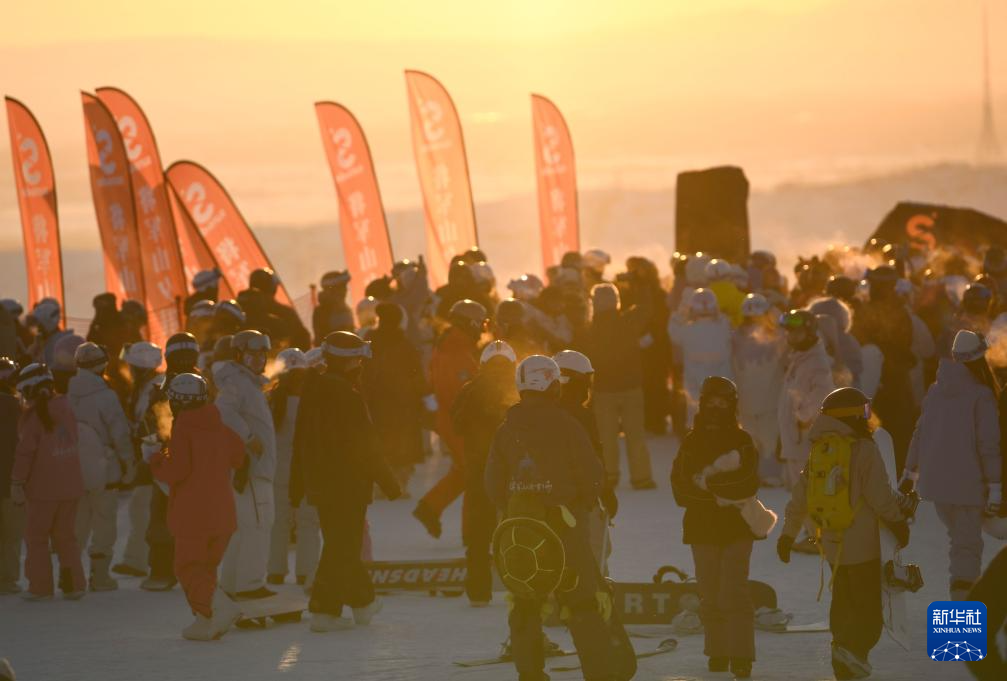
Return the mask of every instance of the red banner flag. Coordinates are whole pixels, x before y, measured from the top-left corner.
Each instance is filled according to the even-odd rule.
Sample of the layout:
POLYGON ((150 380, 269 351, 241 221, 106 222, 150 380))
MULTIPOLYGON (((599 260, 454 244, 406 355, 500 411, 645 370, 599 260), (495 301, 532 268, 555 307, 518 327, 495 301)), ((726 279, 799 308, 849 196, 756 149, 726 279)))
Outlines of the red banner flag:
POLYGON ((568 127, 559 109, 548 98, 532 94, 532 106, 534 137, 534 153, 536 169, 543 263, 544 268, 559 264, 564 253, 571 251, 580 252, 577 192, 574 151, 568 127))
POLYGON ((407 90, 410 109, 413 149, 424 200, 428 270, 433 286, 446 284, 451 257, 478 244, 475 215, 461 125, 456 109, 448 93, 436 79, 425 73, 417 71, 406 71, 407 90))
MULTIPOLYGON (((250 272, 260 268, 273 268, 268 258, 232 199, 222 185, 206 168, 192 161, 176 161, 166 171, 167 178, 180 200, 182 209, 198 230, 198 236, 204 241, 210 255, 216 263, 230 289, 235 292, 248 288, 250 272)), ((291 305, 291 298, 281 282, 277 290, 276 299, 283 304, 291 305)))
POLYGON ((17 195, 22 227, 28 288, 28 303, 31 308, 44 297, 54 298, 59 302, 65 319, 64 289, 54 174, 48 145, 40 126, 30 111, 19 100, 5 97, 17 195))
MULTIPOLYGON (((206 270, 220 269, 218 264, 192 218, 184 207, 180 198, 169 177, 168 193, 174 219, 177 229, 180 250, 187 280, 191 283, 198 272, 206 270)), ((235 297, 235 291, 228 283, 226 277, 222 277, 218 284, 218 300, 225 300, 235 297)))
POLYGON ((97 89, 97 96, 113 115, 118 125, 131 167, 134 205, 138 223, 139 242, 143 256, 144 287, 148 312, 148 328, 150 340, 162 347, 167 338, 182 329, 181 310, 181 298, 186 295, 187 285, 176 232, 156 141, 147 119, 141 108, 127 93, 115 88, 106 87, 97 89))
POLYGON ((114 117, 98 97, 81 92, 84 117, 86 143, 93 201, 103 248, 106 290, 116 295, 118 301, 128 300, 145 301, 142 260, 136 222, 128 157, 114 117))
POLYGON ((364 298, 366 286, 372 281, 391 272, 394 261, 384 210, 368 143, 359 123, 350 111, 341 105, 331 102, 317 102, 315 106, 323 143, 339 201, 342 244, 347 268, 351 276, 351 299, 356 302, 364 298))

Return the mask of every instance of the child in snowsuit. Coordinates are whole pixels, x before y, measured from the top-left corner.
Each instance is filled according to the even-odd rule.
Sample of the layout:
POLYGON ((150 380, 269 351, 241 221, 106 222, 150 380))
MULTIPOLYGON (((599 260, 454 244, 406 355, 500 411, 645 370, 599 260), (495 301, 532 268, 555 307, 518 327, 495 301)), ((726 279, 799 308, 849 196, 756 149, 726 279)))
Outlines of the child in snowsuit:
MULTIPOLYGON (((880 522, 884 522, 896 538, 899 547, 907 546, 909 539, 909 527, 900 510, 898 496, 891 486, 882 457, 872 437, 869 424, 870 408, 868 399, 857 389, 846 387, 831 392, 823 402, 820 415, 811 427, 808 440, 813 443, 830 436, 849 445, 848 485, 845 489, 852 512, 851 524, 843 531, 822 529, 819 543, 832 570, 831 587, 830 627, 832 634, 832 665, 837 679, 865 678, 870 675, 869 653, 879 640, 883 629, 881 569, 880 522)), ((787 506, 783 531, 777 543, 777 552, 782 562, 789 563, 794 540, 809 515, 809 463, 792 489, 792 496, 787 506)))
POLYGON ((15 505, 27 505, 25 536, 26 552, 25 570, 29 580, 29 590, 25 595, 27 600, 46 600, 53 596, 53 582, 50 542, 58 555, 60 564, 59 585, 66 599, 77 600, 85 594, 86 584, 75 528, 76 506, 84 491, 77 445, 77 423, 67 399, 54 393, 54 379, 45 365, 31 364, 23 369, 18 376, 17 388, 29 405, 18 425, 19 438, 11 478, 11 499, 15 505))
POLYGON ((760 458, 749 435, 737 423, 737 389, 730 380, 715 375, 704 381, 695 422, 683 441, 673 465, 671 480, 676 502, 685 508, 683 523, 683 543, 691 545, 701 597, 700 615, 705 631, 705 651, 710 672, 731 671, 738 678, 749 678, 755 655, 753 608, 748 589, 749 565, 754 539, 766 537, 755 535, 737 507, 718 503, 718 498, 737 500, 753 497, 759 489, 758 467, 760 458), (736 470, 709 475, 704 471, 728 453, 737 453, 736 470))
POLYGON ((21 590, 18 584, 20 576, 21 549, 24 527, 24 506, 16 506, 10 496, 11 487, 10 482, 18 439, 17 427, 21 412, 20 404, 15 394, 15 386, 18 367, 14 360, 8 357, 0 357, 0 595, 17 593, 21 590))
POLYGON ((222 422, 217 406, 209 402, 205 380, 194 374, 178 374, 167 387, 167 394, 174 419, 168 446, 152 456, 149 462, 152 476, 170 486, 167 514, 168 526, 175 540, 174 571, 182 586, 196 620, 182 631, 183 638, 193 640, 211 640, 220 636, 236 621, 238 609, 217 586, 217 570, 237 523, 231 480, 233 471, 241 467, 245 458, 245 446, 241 438, 222 422))

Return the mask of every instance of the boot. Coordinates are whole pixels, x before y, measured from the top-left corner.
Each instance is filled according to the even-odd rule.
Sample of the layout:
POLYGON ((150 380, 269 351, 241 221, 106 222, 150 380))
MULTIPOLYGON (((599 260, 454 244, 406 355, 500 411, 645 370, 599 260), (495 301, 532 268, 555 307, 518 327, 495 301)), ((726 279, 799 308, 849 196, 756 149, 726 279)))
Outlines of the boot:
POLYGON ((110 558, 100 554, 91 556, 91 571, 89 583, 90 590, 96 592, 117 590, 118 586, 118 582, 110 576, 109 572, 110 558))
POLYGON ((730 670, 734 675, 736 679, 746 679, 751 678, 752 666, 752 661, 747 659, 739 658, 731 658, 730 663, 730 670))
POLYGON ((832 664, 838 679, 841 676, 846 679, 861 679, 869 677, 872 671, 871 665, 865 660, 860 659, 856 654, 843 647, 833 643, 832 646, 832 664))
POLYGON ((115 574, 133 577, 146 577, 147 573, 145 570, 139 569, 125 563, 118 563, 112 567, 111 571, 115 574))
POLYGON ((182 630, 182 636, 184 639, 198 641, 209 641, 214 639, 213 630, 213 626, 211 620, 202 614, 197 614, 194 622, 182 630))
POLYGON ((310 628, 312 632, 321 633, 336 631, 354 629, 355 623, 353 619, 339 615, 339 616, 323 613, 312 613, 310 628))
POLYGON ((144 590, 157 592, 162 591, 169 591, 177 584, 177 580, 172 576, 165 576, 157 577, 152 575, 140 583, 140 588, 144 590))
POLYGON ((60 567, 58 584, 60 589, 63 593, 64 600, 78 600, 84 596, 85 592, 83 589, 78 590, 74 583, 73 574, 70 568, 66 568, 60 567))
POLYGON ((972 588, 973 582, 966 580, 953 580, 950 585, 950 600, 955 601, 963 601, 968 600, 968 595, 972 588))
POLYGON ((214 595, 212 603, 211 631, 213 640, 218 638, 228 631, 230 627, 237 623, 241 616, 240 608, 218 587, 214 595))
POLYGON ((378 614, 383 609, 383 604, 381 599, 375 598, 370 604, 362 608, 352 608, 354 624, 358 626, 364 626, 369 625, 374 615, 378 614))

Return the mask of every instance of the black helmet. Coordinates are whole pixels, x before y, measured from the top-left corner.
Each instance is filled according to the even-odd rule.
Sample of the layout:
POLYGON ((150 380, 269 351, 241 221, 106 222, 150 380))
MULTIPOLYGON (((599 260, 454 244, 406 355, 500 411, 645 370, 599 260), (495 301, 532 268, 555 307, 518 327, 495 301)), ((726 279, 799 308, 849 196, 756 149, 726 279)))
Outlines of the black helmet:
POLYGON ((842 300, 851 300, 856 297, 857 283, 852 279, 843 275, 835 275, 829 278, 826 288, 826 295, 842 300))
POLYGON ((713 397, 718 397, 730 400, 732 402, 737 402, 738 398, 738 392, 735 383, 726 377, 718 376, 708 376, 703 382, 701 387, 700 396, 701 401, 713 397))
POLYGON ((200 348, 195 336, 187 332, 181 332, 173 335, 168 339, 165 345, 164 356, 165 360, 169 365, 171 371, 177 371, 179 367, 191 368, 195 366, 199 358, 200 348))
POLYGON ((578 270, 582 269, 583 265, 582 257, 580 253, 576 251, 569 251, 564 253, 561 260, 560 267, 574 269, 578 270))
POLYGON ((266 294, 271 297, 276 293, 278 285, 278 279, 273 271, 268 268, 260 268, 253 271, 249 278, 249 288, 257 290, 266 294))
POLYGON ((474 246, 458 256, 468 264, 475 264, 481 262, 487 262, 488 260, 484 252, 478 246, 474 246))
POLYGON ((523 324, 525 315, 525 307, 520 301, 510 298, 500 302, 497 308, 496 315, 497 324, 503 326, 523 324))
POLYGON ((779 322, 784 329, 805 328, 812 334, 816 334, 818 329, 818 320, 816 315, 807 310, 801 309, 792 309, 781 315, 779 322))
POLYGON ((356 334, 346 331, 335 331, 328 334, 322 343, 321 348, 326 358, 336 359, 355 358, 369 359, 372 355, 370 343, 362 339, 356 334))
POLYGON ((858 389, 850 387, 842 387, 830 392, 823 401, 821 408, 821 414, 841 419, 856 418, 867 420, 871 416, 870 399, 858 389))
POLYGON ((334 288, 340 286, 344 287, 351 281, 351 274, 347 271, 332 271, 324 274, 321 279, 320 284, 323 289, 334 288))
POLYGON ((999 275, 1007 272, 1007 253, 1001 246, 991 246, 987 251, 984 257, 983 264, 983 271, 990 274, 999 275))
POLYGON ((993 292, 986 285, 979 283, 972 283, 965 290, 962 297, 962 307, 966 313, 983 315, 988 314, 993 298, 993 292))
POLYGON ((142 324, 146 324, 148 319, 146 308, 141 302, 134 300, 125 300, 120 307, 120 314, 124 317, 131 317, 142 324))
POLYGON ((94 296, 92 303, 95 310, 104 309, 109 309, 114 310, 117 306, 117 300, 115 294, 109 292, 105 292, 94 296))

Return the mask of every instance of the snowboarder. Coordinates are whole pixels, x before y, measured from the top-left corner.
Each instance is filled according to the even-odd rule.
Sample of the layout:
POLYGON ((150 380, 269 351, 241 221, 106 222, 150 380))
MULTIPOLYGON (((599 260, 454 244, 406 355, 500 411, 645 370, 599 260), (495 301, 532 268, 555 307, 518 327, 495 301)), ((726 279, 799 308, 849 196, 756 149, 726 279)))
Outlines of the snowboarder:
POLYGON ((53 578, 50 545, 58 555, 60 568, 58 584, 66 600, 76 600, 84 596, 87 585, 74 529, 76 506, 84 491, 77 446, 77 423, 66 397, 54 394, 53 377, 45 365, 36 363, 23 368, 18 375, 17 388, 28 406, 18 425, 19 438, 11 477, 11 499, 15 505, 26 505, 25 545, 26 549, 25 571, 29 581, 29 589, 24 595, 28 601, 49 600, 53 595, 53 578))
POLYGON ((999 417, 993 379, 985 357, 987 346, 984 339, 973 331, 961 330, 955 338, 952 351, 953 360, 941 359, 936 381, 927 392, 911 444, 900 490, 907 493, 918 486, 920 496, 936 505, 938 516, 947 529, 950 542, 950 592, 952 600, 963 600, 982 569, 983 538, 981 530, 984 513, 995 516, 1001 502, 1001 458, 999 417))
POLYGON ((77 373, 70 381, 67 397, 77 421, 79 446, 85 492, 78 504, 76 514, 76 536, 82 550, 86 550, 90 559, 89 587, 93 591, 110 591, 118 588, 117 581, 109 575, 117 533, 117 515, 118 509, 116 488, 121 480, 123 471, 135 462, 129 424, 118 397, 102 376, 110 360, 104 348, 90 341, 77 347, 75 358, 77 373))
POLYGON ((351 331, 356 327, 353 312, 347 303, 348 286, 351 278, 348 271, 332 271, 323 275, 321 279, 321 289, 318 296, 318 303, 313 312, 313 324, 314 336, 316 345, 320 345, 328 334, 334 331, 351 331))
POLYGON ((19 580, 20 576, 21 550, 24 528, 24 508, 14 504, 11 498, 11 476, 18 439, 18 423, 21 413, 21 408, 15 392, 18 369, 16 362, 9 357, 0 357, 0 595, 12 594, 20 592, 19 580))
POLYGON ((271 530, 274 520, 273 482, 276 466, 276 444, 274 423, 263 388, 267 381, 263 375, 270 346, 269 337, 256 330, 246 330, 235 334, 232 343, 233 359, 213 364, 214 383, 219 391, 215 402, 225 423, 241 436, 246 445, 247 458, 244 467, 235 475, 234 492, 237 516, 237 530, 231 540, 223 559, 220 582, 224 591, 239 599, 266 598, 274 593, 265 587, 271 530))
POLYGON ((196 620, 182 631, 182 637, 192 640, 214 640, 239 619, 238 607, 217 587, 217 569, 237 525, 234 500, 231 491, 231 474, 245 462, 245 448, 242 439, 222 421, 219 410, 208 398, 206 382, 198 374, 182 373, 172 377, 165 392, 174 418, 168 445, 153 455, 149 462, 153 476, 170 487, 167 520, 174 539, 174 572, 181 584, 196 620))
POLYGON ((692 429, 686 434, 674 462, 671 481, 676 502, 686 510, 683 520, 683 543, 691 545, 701 598, 700 614, 705 634, 705 652, 710 672, 732 672, 736 678, 750 678, 755 655, 754 612, 748 589, 749 566, 754 539, 765 538, 756 535, 736 506, 719 503, 718 498, 740 500, 753 497, 759 489, 759 456, 750 435, 737 424, 738 394, 736 386, 727 378, 712 375, 703 382, 699 407, 692 429), (723 464, 724 471, 705 475, 706 467, 715 466, 725 456, 738 458, 731 465, 723 464))
POLYGON ((496 509, 485 492, 485 467, 494 436, 509 408, 520 399, 514 386, 514 375, 517 359, 514 349, 504 341, 495 339, 485 347, 480 358, 480 367, 476 376, 463 386, 456 400, 452 415, 454 429, 464 443, 466 481, 463 526, 463 540, 466 547, 467 574, 465 587, 471 606, 486 606, 492 599, 492 583, 490 551, 492 536, 497 524, 496 509))
POLYGON ((325 632, 367 625, 381 608, 381 602, 375 599, 373 585, 361 561, 367 507, 371 502, 375 483, 389 499, 396 499, 401 492, 394 477, 374 447, 374 429, 363 397, 358 390, 364 361, 370 354, 370 345, 351 332, 337 331, 328 335, 322 346, 326 365, 323 373, 308 373, 297 415, 291 473, 290 499, 293 508, 307 502, 318 509, 324 542, 309 605, 312 631, 325 632), (352 619, 342 615, 344 606, 352 609, 352 619))
POLYGON ((852 386, 833 390, 822 403, 820 412, 809 432, 810 454, 807 465, 794 485, 787 507, 783 531, 777 542, 777 553, 782 562, 789 563, 795 538, 809 516, 817 528, 819 546, 832 571, 830 582, 832 593, 829 622, 832 635, 832 665, 837 680, 865 678, 872 672, 868 654, 879 640, 883 629, 880 530, 879 522, 884 522, 896 538, 899 547, 907 546, 909 539, 909 527, 900 508, 899 498, 889 482, 884 462, 871 434, 869 399, 852 386))

